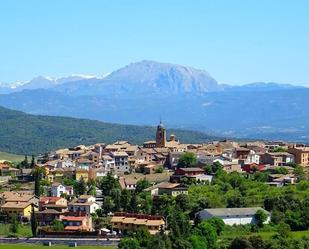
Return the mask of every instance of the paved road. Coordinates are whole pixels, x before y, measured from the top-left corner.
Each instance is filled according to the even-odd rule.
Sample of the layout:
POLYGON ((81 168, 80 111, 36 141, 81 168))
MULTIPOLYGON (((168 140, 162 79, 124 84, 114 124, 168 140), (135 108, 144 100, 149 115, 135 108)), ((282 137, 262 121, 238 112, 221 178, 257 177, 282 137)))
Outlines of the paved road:
POLYGON ((37 243, 42 244, 43 242, 47 242, 50 241, 52 245, 53 244, 62 244, 67 245, 72 242, 76 242, 78 246, 79 245, 83 245, 106 246, 117 246, 120 239, 99 239, 99 240, 95 238, 17 238, 19 239, 13 238, 0 238, 0 243, 14 243, 12 244, 25 243, 33 244, 37 243))

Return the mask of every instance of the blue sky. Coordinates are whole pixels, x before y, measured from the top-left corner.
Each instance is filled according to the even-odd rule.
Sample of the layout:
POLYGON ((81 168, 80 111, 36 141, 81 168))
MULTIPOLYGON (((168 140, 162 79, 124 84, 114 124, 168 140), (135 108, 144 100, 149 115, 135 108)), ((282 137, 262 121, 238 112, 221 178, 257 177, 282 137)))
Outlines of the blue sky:
POLYGON ((146 59, 181 64, 207 70, 218 82, 236 84, 262 81, 269 81, 309 85, 309 1, 303 0, 292 1, 282 0, 225 0, 200 0, 155 0, 151 1, 135 0, 88 0, 52 0, 48 1, 36 0, 2 0, 0 4, 0 82, 7 82, 30 79, 38 75, 55 76, 62 76, 74 74, 87 74, 104 75, 129 63, 146 59))

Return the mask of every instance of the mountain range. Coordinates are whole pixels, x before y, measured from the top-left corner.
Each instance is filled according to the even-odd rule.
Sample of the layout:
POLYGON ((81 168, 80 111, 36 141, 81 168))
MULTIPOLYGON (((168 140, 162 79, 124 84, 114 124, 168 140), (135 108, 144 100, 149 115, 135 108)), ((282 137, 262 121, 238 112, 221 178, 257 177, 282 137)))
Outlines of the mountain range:
POLYGON ((141 125, 156 125, 160 117, 168 127, 187 129, 205 132, 210 132, 219 136, 230 136, 243 138, 276 139, 309 142, 309 111, 306 107, 309 103, 309 88, 285 84, 257 82, 245 85, 234 86, 226 84, 220 84, 206 71, 168 63, 162 63, 146 60, 130 64, 103 77, 72 77, 56 79, 43 77, 38 77, 26 83, 16 85, 8 91, 8 85, 0 88, 0 92, 5 93, 0 95, 0 105, 9 108, 33 114, 37 114, 85 118, 115 123, 141 125))
POLYGON ((70 82, 74 82, 86 79, 91 79, 96 78, 95 76, 85 75, 70 75, 72 76, 57 78, 40 76, 36 77, 29 81, 19 81, 12 83, 0 83, 0 93, 5 94, 16 92, 19 92, 23 90, 40 89, 49 89, 61 84, 70 82))

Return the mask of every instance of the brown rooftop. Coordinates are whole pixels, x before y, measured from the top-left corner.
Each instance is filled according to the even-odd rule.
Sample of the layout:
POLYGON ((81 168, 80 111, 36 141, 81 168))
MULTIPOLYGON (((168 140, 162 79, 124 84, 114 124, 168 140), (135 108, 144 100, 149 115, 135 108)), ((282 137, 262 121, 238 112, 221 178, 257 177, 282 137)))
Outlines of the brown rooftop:
POLYGON ((16 209, 23 209, 29 206, 30 205, 32 204, 29 202, 8 202, 4 204, 1 207, 1 209, 11 208, 16 209))

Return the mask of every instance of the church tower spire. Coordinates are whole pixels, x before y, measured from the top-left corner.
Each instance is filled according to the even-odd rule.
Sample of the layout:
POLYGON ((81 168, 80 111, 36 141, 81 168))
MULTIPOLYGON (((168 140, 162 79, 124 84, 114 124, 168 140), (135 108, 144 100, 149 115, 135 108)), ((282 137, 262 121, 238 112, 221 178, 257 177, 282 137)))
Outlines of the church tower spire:
POLYGON ((166 145, 166 130, 161 120, 161 117, 160 119, 160 123, 157 127, 156 136, 156 147, 165 147, 166 145))

